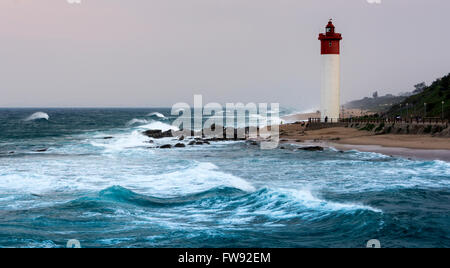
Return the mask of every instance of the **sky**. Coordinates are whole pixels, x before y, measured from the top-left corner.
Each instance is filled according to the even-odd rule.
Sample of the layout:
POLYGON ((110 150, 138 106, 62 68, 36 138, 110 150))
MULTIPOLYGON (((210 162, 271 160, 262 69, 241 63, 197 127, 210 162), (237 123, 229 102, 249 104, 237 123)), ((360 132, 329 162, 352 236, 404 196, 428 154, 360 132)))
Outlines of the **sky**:
POLYGON ((446 0, 37 0, 0 0, 0 107, 169 107, 178 102, 193 103, 193 94, 202 94, 204 102, 279 103, 283 106, 304 110, 318 108, 320 103, 320 46, 318 38, 330 18, 343 36, 341 56, 341 102, 372 95, 375 90, 382 94, 412 91, 414 84, 424 81, 428 84, 450 72, 450 36, 448 28, 448 13, 450 1, 446 0))

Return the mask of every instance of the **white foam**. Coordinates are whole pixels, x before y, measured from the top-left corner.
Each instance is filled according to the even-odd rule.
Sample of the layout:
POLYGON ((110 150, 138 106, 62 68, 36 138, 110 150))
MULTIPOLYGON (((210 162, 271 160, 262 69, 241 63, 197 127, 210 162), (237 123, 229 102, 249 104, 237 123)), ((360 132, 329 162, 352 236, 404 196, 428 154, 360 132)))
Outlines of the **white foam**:
POLYGON ((310 189, 270 189, 258 196, 259 200, 256 204, 254 202, 239 207, 235 215, 239 217, 248 217, 256 215, 261 215, 277 219, 288 219, 300 217, 305 219, 310 218, 316 219, 320 217, 329 215, 334 212, 347 213, 353 213, 359 210, 366 210, 378 213, 382 213, 382 211, 368 206, 358 204, 346 203, 341 203, 324 200, 314 196, 310 189))
POLYGON ((150 122, 144 119, 135 119, 137 118, 133 119, 129 121, 128 121, 126 125, 128 126, 132 126, 138 124, 147 124, 150 122))
POLYGON ((31 115, 27 118, 26 117, 25 121, 31 121, 41 119, 49 120, 49 115, 47 113, 41 112, 37 112, 31 115))
POLYGON ((139 128, 151 130, 160 130, 164 132, 165 131, 171 130, 178 131, 179 129, 178 127, 172 126, 172 125, 157 121, 154 121, 150 123, 145 125, 139 126, 139 128))
POLYGON ((149 146, 148 142, 148 138, 143 135, 140 130, 135 130, 130 133, 120 134, 115 136, 114 139, 104 140, 102 142, 96 141, 91 141, 90 144, 97 147, 101 147, 105 148, 109 152, 115 152, 124 150, 132 148, 149 146))
MULTIPOLYGON (((211 163, 206 162, 204 163, 197 163, 195 166, 178 171, 157 175, 151 175, 144 178, 148 187, 145 191, 154 196, 179 196, 202 192, 219 187, 230 187, 242 190, 242 191, 251 192, 255 191, 255 188, 247 181, 239 177, 219 171, 217 166, 211 163)), ((138 178, 129 178, 132 180, 143 180, 142 175, 138 178)))
POLYGON ((154 112, 149 114, 146 116, 153 117, 157 117, 162 119, 166 118, 164 115, 158 112, 154 112))
POLYGON ((122 168, 115 165, 114 158, 106 161, 111 165, 103 165, 99 166, 94 162, 87 160, 82 163, 70 166, 73 162, 69 159, 65 161, 49 161, 44 165, 37 167, 34 162, 25 163, 22 168, 28 172, 16 173, 13 168, 7 172, 10 174, 0 174, 0 192, 5 193, 21 193, 45 195, 56 192, 91 191, 99 191, 112 186, 118 185, 142 194, 163 197, 172 197, 198 193, 210 190, 219 187, 231 187, 251 192, 256 190, 248 181, 236 176, 219 171, 217 166, 210 163, 195 163, 189 167, 185 167, 181 170, 170 172, 152 174, 151 161, 148 168, 138 165, 136 172, 128 172, 122 168), (67 169, 67 165, 78 173, 74 174, 70 172, 63 176, 60 171, 67 169))
POLYGON ((316 197, 313 194, 310 189, 302 189, 300 190, 285 190, 289 195, 293 197, 296 201, 308 208, 320 210, 331 211, 342 211, 369 210, 374 212, 381 213, 382 211, 378 209, 372 208, 373 207, 358 204, 346 203, 340 203, 323 200, 316 197))

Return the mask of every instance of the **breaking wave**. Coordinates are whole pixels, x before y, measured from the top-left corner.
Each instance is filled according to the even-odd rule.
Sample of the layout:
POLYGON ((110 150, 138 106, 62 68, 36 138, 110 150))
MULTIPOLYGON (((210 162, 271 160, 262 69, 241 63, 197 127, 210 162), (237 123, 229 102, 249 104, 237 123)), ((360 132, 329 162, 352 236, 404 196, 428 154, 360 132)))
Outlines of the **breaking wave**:
POLYGON ((162 114, 158 112, 154 112, 149 114, 146 116, 152 117, 156 117, 161 119, 165 119, 166 117, 162 114))
POLYGON ((144 119, 135 119, 137 118, 133 119, 127 122, 126 125, 128 126, 132 126, 140 124, 147 124, 150 122, 144 119))
POLYGON ((33 114, 26 118, 25 121, 31 121, 43 119, 45 120, 49 120, 49 115, 47 113, 41 112, 37 112, 33 114))

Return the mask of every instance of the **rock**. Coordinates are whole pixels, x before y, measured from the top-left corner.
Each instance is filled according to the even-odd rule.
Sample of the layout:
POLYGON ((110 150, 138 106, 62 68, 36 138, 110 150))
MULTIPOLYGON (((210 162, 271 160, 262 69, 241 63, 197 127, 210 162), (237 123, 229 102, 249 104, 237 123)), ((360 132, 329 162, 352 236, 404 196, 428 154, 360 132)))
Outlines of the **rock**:
POLYGON ((196 142, 195 141, 191 141, 187 144, 190 145, 195 145, 196 142))
POLYGON ((185 138, 186 137, 182 136, 179 138, 179 141, 183 141, 185 138))
POLYGON ((201 141, 205 144, 209 145, 211 143, 209 141, 205 140, 201 141))
POLYGON ((182 143, 178 143, 173 147, 178 148, 182 148, 186 147, 186 145, 182 143))
POLYGON ((304 141, 302 140, 297 140, 294 142, 302 143, 304 141))
POLYGON ((35 150, 35 152, 45 152, 49 149, 46 148, 41 149, 35 150))
POLYGON ((163 132, 160 130, 146 130, 148 131, 144 131, 143 134, 148 137, 157 139, 169 137, 173 137, 172 132, 171 130, 170 130, 163 132))
POLYGON ((102 138, 106 140, 109 139, 113 139, 113 137, 112 136, 109 136, 102 138))
POLYGON ((158 136, 162 134, 162 131, 160 130, 146 130, 148 131, 144 131, 143 134, 149 137, 153 137, 158 136))
POLYGON ((205 144, 201 141, 197 141, 196 140, 195 145, 202 145, 205 144))
POLYGON ((311 147, 307 147, 299 148, 300 150, 309 151, 323 151, 324 149, 323 147, 317 146, 309 146, 311 147))
POLYGON ((168 144, 164 145, 163 145, 158 148, 162 149, 168 149, 172 148, 172 145, 168 144))

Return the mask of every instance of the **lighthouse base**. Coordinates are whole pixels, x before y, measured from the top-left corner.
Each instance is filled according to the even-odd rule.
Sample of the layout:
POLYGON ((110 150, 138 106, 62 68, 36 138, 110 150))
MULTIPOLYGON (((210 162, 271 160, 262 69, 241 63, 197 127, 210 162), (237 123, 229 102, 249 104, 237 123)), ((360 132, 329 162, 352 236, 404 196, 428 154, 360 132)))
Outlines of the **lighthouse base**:
POLYGON ((340 55, 336 54, 325 54, 321 56, 322 58, 321 93, 321 121, 330 123, 333 122, 338 122, 340 117, 340 55))

